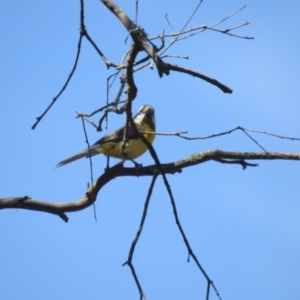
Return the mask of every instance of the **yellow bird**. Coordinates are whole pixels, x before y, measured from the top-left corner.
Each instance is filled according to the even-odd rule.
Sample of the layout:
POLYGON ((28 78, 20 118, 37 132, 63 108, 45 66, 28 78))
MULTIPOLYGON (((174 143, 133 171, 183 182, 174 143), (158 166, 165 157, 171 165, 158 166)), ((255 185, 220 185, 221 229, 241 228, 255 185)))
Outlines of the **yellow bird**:
MULTIPOLYGON (((56 166, 59 167, 84 157, 88 157, 103 153, 104 155, 125 160, 127 159, 132 160, 140 156, 148 150, 147 146, 135 132, 129 123, 127 134, 127 138, 128 142, 126 147, 122 153, 122 150, 124 134, 124 126, 115 131, 104 136, 88 149, 84 150, 84 151, 67 158, 61 161, 56 166)), ((139 110, 133 120, 139 132, 155 132, 155 123, 154 110, 152 106, 148 105, 143 105, 139 110)), ((142 133, 145 138, 151 143, 152 143, 156 135, 149 133, 142 133)))

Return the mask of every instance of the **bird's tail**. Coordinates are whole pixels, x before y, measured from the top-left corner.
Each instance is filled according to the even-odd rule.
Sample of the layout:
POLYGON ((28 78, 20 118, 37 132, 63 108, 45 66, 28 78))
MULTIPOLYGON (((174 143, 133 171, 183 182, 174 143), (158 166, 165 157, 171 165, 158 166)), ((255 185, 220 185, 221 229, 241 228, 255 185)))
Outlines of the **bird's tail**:
POLYGON ((69 163, 84 157, 90 157, 100 153, 98 149, 98 152, 95 148, 91 148, 89 149, 91 150, 87 149, 82 152, 78 153, 63 160, 59 162, 56 166, 57 168, 65 165, 69 163))

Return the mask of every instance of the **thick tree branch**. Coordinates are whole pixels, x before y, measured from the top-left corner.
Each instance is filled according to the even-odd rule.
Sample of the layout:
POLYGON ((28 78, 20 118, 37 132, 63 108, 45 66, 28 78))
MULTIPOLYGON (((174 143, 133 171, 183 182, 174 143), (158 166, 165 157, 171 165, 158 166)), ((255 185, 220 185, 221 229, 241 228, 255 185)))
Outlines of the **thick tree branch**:
MULTIPOLYGON (((0 199, 0 209, 12 208, 16 209, 25 209, 45 212, 57 215, 67 222, 68 219, 65 213, 79 211, 93 204, 101 188, 114 178, 124 176, 152 176, 158 172, 159 172, 157 165, 153 165, 142 167, 137 170, 136 168, 127 168, 123 167, 123 163, 119 163, 108 170, 97 179, 89 189, 88 189, 83 197, 77 201, 60 203, 47 202, 36 200, 32 200, 28 197, 15 197, 0 199)), ((243 169, 245 166, 252 166, 253 164, 246 163, 245 160, 296 160, 300 161, 300 153, 265 152, 261 152, 257 153, 253 152, 230 152, 218 150, 209 150, 211 151, 200 152, 175 162, 166 164, 161 164, 160 169, 161 167, 165 174, 172 174, 183 171, 181 169, 212 160, 218 162, 231 164, 233 163, 242 165, 243 169)))
POLYGON ((141 50, 143 49, 153 60, 156 65, 160 78, 164 74, 169 75, 169 70, 167 64, 163 62, 161 58, 156 54, 157 50, 156 46, 152 45, 150 47, 149 42, 150 42, 147 37, 145 32, 141 29, 132 21, 130 19, 121 8, 120 8, 110 0, 101 0, 102 3, 120 20, 132 38, 135 44, 138 45, 141 50))

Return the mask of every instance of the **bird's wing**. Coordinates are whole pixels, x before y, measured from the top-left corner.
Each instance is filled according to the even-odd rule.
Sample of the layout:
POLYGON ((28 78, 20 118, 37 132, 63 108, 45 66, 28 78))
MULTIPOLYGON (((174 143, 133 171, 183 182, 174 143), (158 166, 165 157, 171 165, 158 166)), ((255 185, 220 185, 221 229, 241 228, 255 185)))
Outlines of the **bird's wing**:
MULTIPOLYGON (((117 130, 106 135, 96 142, 96 143, 92 145, 95 146, 110 142, 119 142, 123 140, 124 132, 124 127, 122 127, 117 130)), ((137 138, 137 136, 134 131, 132 127, 129 124, 127 132, 127 139, 132 139, 137 138)))

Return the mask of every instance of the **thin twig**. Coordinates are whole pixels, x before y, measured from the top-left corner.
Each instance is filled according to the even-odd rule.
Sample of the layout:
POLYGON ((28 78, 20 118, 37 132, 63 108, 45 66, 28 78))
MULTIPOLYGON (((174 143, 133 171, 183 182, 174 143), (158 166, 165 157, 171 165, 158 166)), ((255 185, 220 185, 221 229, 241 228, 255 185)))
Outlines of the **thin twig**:
MULTIPOLYGON (((243 39, 247 39, 250 40, 255 38, 253 37, 243 36, 230 33, 230 31, 234 30, 236 28, 231 29, 221 30, 209 27, 206 27, 206 29, 218 32, 224 34, 234 37, 243 39)), ((250 23, 248 22, 246 22, 236 27, 237 28, 241 27, 242 26, 249 25, 250 23)))
POLYGON ((283 139, 294 140, 300 141, 300 138, 290 137, 283 136, 271 133, 265 131, 261 131, 252 129, 245 128, 238 126, 234 129, 238 130, 238 129, 247 131, 252 132, 264 134, 276 137, 283 139))
POLYGON ((41 116, 37 117, 37 121, 33 124, 32 129, 34 129, 50 109, 52 106, 61 95, 64 91, 68 85, 76 69, 78 62, 81 48, 82 38, 84 36, 86 37, 89 42, 90 42, 106 64, 107 68, 111 67, 109 66, 117 67, 117 65, 110 62, 104 55, 91 38, 88 33, 85 26, 84 21, 84 1, 80 0, 80 32, 79 39, 77 47, 77 52, 74 64, 72 69, 65 83, 62 88, 57 95, 58 96, 55 96, 50 104, 42 114, 41 116))
POLYGON ((146 200, 144 204, 144 207, 140 224, 135 237, 133 241, 132 242, 129 252, 127 261, 123 264, 123 266, 127 264, 130 268, 134 277, 136 283, 141 296, 145 297, 138 279, 135 273, 133 263, 132 265, 132 260, 135 249, 143 228, 147 213, 149 204, 153 190, 155 182, 157 178, 158 174, 156 173, 152 176, 152 180, 147 194, 146 200))
POLYGON ((216 23, 210 26, 210 27, 214 27, 219 25, 220 24, 233 16, 248 6, 246 5, 243 6, 227 16, 216 23))
POLYGON ((109 70, 110 65, 111 66, 116 67, 117 65, 112 63, 108 60, 89 35, 86 28, 84 21, 84 1, 82 0, 80 0, 80 32, 81 36, 85 36, 87 39, 92 45, 96 51, 102 59, 106 65, 109 70))
POLYGON ((164 48, 160 54, 160 56, 165 52, 174 44, 185 29, 186 27, 189 23, 197 11, 201 4, 203 0, 200 0, 196 7, 187 21, 184 25, 183 27, 178 34, 178 35, 175 36, 169 44, 169 45, 164 48))
POLYGON ((243 36, 235 34, 230 33, 230 31, 232 31, 243 26, 249 25, 250 23, 246 21, 246 22, 243 23, 232 28, 226 29, 216 29, 209 26, 202 25, 201 28, 193 30, 195 29, 192 29, 191 31, 192 33, 188 35, 183 36, 177 40, 180 41, 186 39, 190 37, 201 33, 205 31, 206 30, 210 30, 224 34, 234 37, 244 39, 250 40, 255 38, 253 37, 243 36))
POLYGON ((175 135, 187 140, 206 139, 212 138, 228 134, 230 134, 233 132, 238 130, 251 132, 269 135, 278 138, 291 140, 300 141, 300 138, 293 137, 289 137, 276 134, 265 131, 263 131, 252 129, 247 128, 240 126, 238 126, 236 127, 226 131, 215 134, 210 135, 206 136, 198 137, 187 137, 180 134, 184 133, 185 135, 186 131, 181 132, 167 133, 156 133, 154 134, 161 135, 175 135))
POLYGON ((97 45, 92 39, 85 28, 85 31, 84 29, 83 34, 92 45, 96 51, 102 59, 106 65, 108 70, 111 67, 117 67, 117 64, 115 64, 109 61, 102 52, 97 45))
POLYGON ((141 131, 140 132, 140 133, 147 134, 157 135, 168 136, 176 136, 183 137, 180 135, 184 134, 187 134, 187 131, 173 132, 167 133, 157 132, 141 131))
MULTIPOLYGON (((106 105, 108 105, 109 101, 109 93, 110 89, 115 81, 117 77, 117 76, 120 72, 120 70, 117 71, 117 72, 111 75, 107 78, 106 98, 106 105), (110 84, 110 79, 113 78, 111 83, 110 84)), ((105 113, 105 115, 101 117, 98 123, 97 131, 102 131, 102 123, 105 119, 106 123, 106 129, 108 125, 108 114, 109 110, 108 109, 105 113)), ((110 110, 114 110, 115 109, 117 105, 113 105, 112 109, 110 110)), ((119 100, 118 97, 117 100, 119 100)), ((122 85, 121 86, 122 88, 122 85)))
POLYGON ((37 121, 35 122, 31 128, 34 129, 50 109, 52 106, 61 95, 64 91, 68 85, 76 69, 78 62, 81 48, 82 36, 83 35, 80 35, 77 47, 77 51, 75 61, 72 69, 65 83, 57 95, 55 96, 50 104, 42 114, 41 116, 37 117, 37 121))
POLYGON ((264 151, 267 152, 263 147, 264 146, 262 146, 253 138, 244 130, 242 130, 244 133, 245 134, 255 143, 264 151))
MULTIPOLYGON (((209 285, 211 285, 214 289, 219 299, 221 300, 221 298, 214 284, 200 264, 196 256, 193 252, 191 247, 190 246, 185 234, 180 223, 177 212, 175 201, 169 184, 165 174, 165 169, 161 164, 157 155, 152 145, 148 141, 141 133, 140 137, 145 144, 146 144, 151 155, 155 162, 156 167, 157 169, 161 174, 163 178, 164 183, 169 194, 175 217, 176 223, 188 249, 188 253, 192 256, 198 267, 206 279, 209 285)), ((136 127, 135 130, 137 130, 136 127)), ((193 162, 193 157, 192 160, 193 162)))
MULTIPOLYGON (((229 33, 231 31, 250 24, 248 21, 244 22, 244 23, 229 29, 222 30, 214 28, 231 17, 239 12, 247 6, 245 5, 221 20, 209 26, 207 25, 203 25, 178 32, 174 32, 169 34, 163 34, 163 38, 171 37, 176 38, 177 38, 177 42, 178 41, 188 38, 192 36, 203 32, 206 30, 213 30, 221 33, 230 35, 236 37, 246 39, 253 39, 253 37, 242 36, 236 35, 229 33), (186 34, 191 33, 188 35, 186 34)), ((150 38, 148 39, 152 40, 156 39, 161 38, 161 35, 160 35, 150 38)), ((174 43, 173 39, 168 46, 165 48, 168 48, 174 43)))
POLYGON ((172 55, 165 55, 160 58, 163 58, 169 57, 172 58, 187 59, 190 59, 188 58, 190 57, 186 56, 172 55))
POLYGON ((168 24, 171 28, 173 31, 174 33, 175 31, 175 30, 173 26, 171 24, 168 18, 168 13, 166 13, 165 16, 166 19, 168 24))
POLYGON ((80 117, 89 123, 97 130, 98 126, 92 121, 86 117, 82 115, 79 115, 81 114, 77 111, 75 112, 78 114, 76 118, 80 117))
POLYGON ((143 131, 140 133, 157 135, 170 136, 177 136, 184 139, 189 140, 202 140, 217 137, 228 134, 230 134, 235 131, 240 130, 255 143, 264 151, 267 153, 268 151, 261 145, 252 137, 246 131, 250 132, 264 134, 283 139, 286 139, 294 141, 300 141, 300 138, 290 137, 283 136, 271 133, 265 131, 261 131, 252 129, 248 129, 240 126, 238 126, 234 128, 224 132, 219 133, 201 137, 187 137, 182 134, 187 134, 187 131, 173 132, 169 133, 155 132, 151 132, 143 131))
POLYGON ((113 102, 109 103, 106 105, 96 110, 89 114, 85 114, 81 113, 78 111, 76 111, 77 115, 76 118, 83 117, 90 117, 97 113, 102 111, 106 109, 111 106, 114 106, 118 104, 125 103, 126 101, 125 99, 124 101, 120 101, 117 103, 113 102))
MULTIPOLYGON (((90 143, 89 143, 86 129, 84 119, 82 116, 81 121, 82 119, 82 124, 84 132, 86 142, 88 147, 89 157, 90 167, 91 185, 92 186, 94 181, 93 178, 93 166, 92 161, 91 150, 90 143)), ((95 200, 94 189, 92 189, 92 193, 87 195, 91 197, 91 201, 93 201, 93 205, 94 215, 95 220, 97 221, 96 210, 95 204, 95 200)))
POLYGON ((136 0, 135 5, 136 3, 135 17, 135 23, 137 26, 138 22, 138 3, 139 5, 138 0, 136 0))
MULTIPOLYGON (((196 256, 193 252, 191 247, 186 236, 182 227, 179 219, 175 202, 172 192, 172 191, 166 177, 165 173, 163 171, 161 172, 163 179, 163 180, 170 198, 172 206, 176 224, 178 228, 186 246, 188 250, 188 255, 192 257, 203 275, 206 278, 208 286, 212 285, 219 299, 221 300, 221 298, 218 291, 210 278, 199 262, 196 256)), ((207 300, 209 296, 209 286, 207 292, 206 297, 207 300)))

